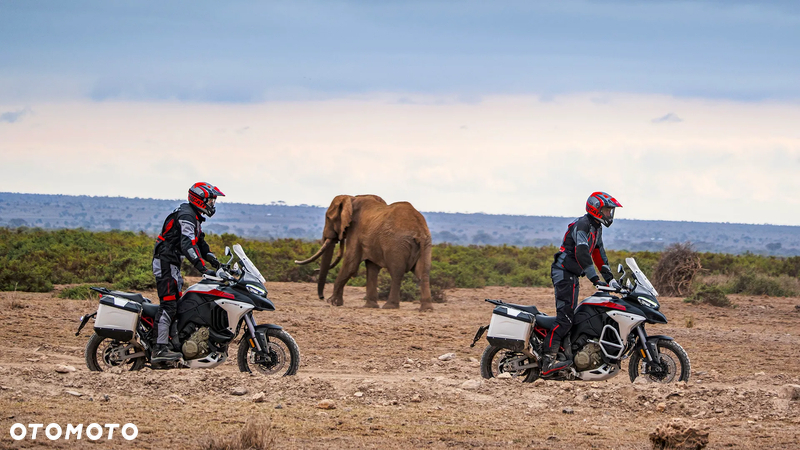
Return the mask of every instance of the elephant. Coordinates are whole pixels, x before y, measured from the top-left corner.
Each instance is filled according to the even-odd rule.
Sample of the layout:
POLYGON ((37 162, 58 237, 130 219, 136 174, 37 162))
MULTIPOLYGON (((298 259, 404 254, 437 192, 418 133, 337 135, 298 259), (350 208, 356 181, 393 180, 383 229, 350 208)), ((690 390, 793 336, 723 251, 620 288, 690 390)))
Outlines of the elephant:
POLYGON ((406 272, 412 271, 420 281, 421 295, 420 311, 432 310, 430 284, 432 239, 425 218, 409 202, 398 202, 388 205, 381 197, 374 195, 338 195, 332 201, 326 212, 322 247, 311 257, 302 261, 296 260, 296 264, 307 264, 321 257, 318 285, 318 297, 324 300, 324 287, 329 269, 336 266, 343 259, 342 266, 334 284, 333 294, 327 301, 333 306, 343 305, 343 289, 348 280, 356 274, 362 261, 366 261, 367 277, 367 291, 365 307, 378 308, 378 276, 381 268, 386 268, 391 276, 391 287, 388 300, 382 307, 388 309, 399 308, 401 282, 406 272), (338 258, 331 264, 335 246, 339 243, 338 258))

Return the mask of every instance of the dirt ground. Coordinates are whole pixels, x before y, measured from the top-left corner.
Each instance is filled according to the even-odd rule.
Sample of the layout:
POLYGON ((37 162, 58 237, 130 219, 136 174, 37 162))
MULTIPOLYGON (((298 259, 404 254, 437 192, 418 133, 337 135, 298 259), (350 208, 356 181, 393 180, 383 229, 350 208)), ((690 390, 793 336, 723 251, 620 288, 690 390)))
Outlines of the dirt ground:
MULTIPOLYGON (((529 384, 480 377, 478 360, 486 344, 485 338, 474 348, 468 347, 478 326, 488 323, 492 308, 485 297, 538 306, 546 313, 554 314, 552 289, 495 287, 447 291, 447 301, 430 313, 418 313, 416 304, 403 303, 399 310, 363 309, 364 288, 346 288, 344 307, 332 307, 317 298, 314 284, 267 283, 278 311, 255 314, 258 322, 281 324, 295 339, 301 351, 301 365, 297 376, 270 379, 237 372, 234 345, 231 359, 218 368, 207 370, 142 371, 122 374, 89 372, 84 362, 83 348, 91 333, 91 324, 78 338, 74 335, 80 315, 96 310, 96 301, 61 300, 53 294, 0 292, 0 448, 65 447, 113 448, 200 448, 212 438, 238 435, 248 417, 259 417, 266 423, 275 449, 416 448, 593 448, 648 449, 648 434, 674 418, 683 418, 709 430, 709 448, 797 448, 800 434, 800 400, 793 399, 786 386, 800 382, 800 298, 731 297, 737 309, 687 305, 677 298, 662 298, 662 309, 671 323, 648 328, 649 333, 672 335, 691 357, 692 375, 688 383, 661 385, 629 381, 626 370, 610 381, 589 383, 548 381, 529 384), (91 424, 136 423, 140 434, 133 442, 120 439, 89 441, 11 440, 10 429, 13 423, 91 424), (77 371, 63 374, 54 370, 59 363, 75 367, 77 371), (453 360, 439 361, 439 355, 456 353, 453 360), (317 407, 327 398, 336 409, 317 407), (257 404, 252 398, 264 392, 266 401, 257 404), (233 395, 234 388, 246 388, 246 395, 233 395), (481 381, 476 388, 466 381, 481 381)), ((143 294, 156 299, 154 291, 143 294)))

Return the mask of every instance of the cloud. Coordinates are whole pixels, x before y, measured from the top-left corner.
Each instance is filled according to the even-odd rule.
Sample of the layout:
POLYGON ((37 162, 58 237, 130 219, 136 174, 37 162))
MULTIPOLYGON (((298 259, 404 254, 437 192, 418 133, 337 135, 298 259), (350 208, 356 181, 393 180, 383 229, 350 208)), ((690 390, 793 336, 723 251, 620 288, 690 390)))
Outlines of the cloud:
POLYGON ((0 114, 0 122, 14 123, 20 120, 24 116, 31 113, 31 111, 28 107, 20 110, 15 111, 11 111, 0 114))
POLYGON ((679 118, 676 114, 672 113, 669 113, 664 116, 657 118, 652 119, 651 122, 654 123, 678 123, 683 122, 683 119, 679 118))

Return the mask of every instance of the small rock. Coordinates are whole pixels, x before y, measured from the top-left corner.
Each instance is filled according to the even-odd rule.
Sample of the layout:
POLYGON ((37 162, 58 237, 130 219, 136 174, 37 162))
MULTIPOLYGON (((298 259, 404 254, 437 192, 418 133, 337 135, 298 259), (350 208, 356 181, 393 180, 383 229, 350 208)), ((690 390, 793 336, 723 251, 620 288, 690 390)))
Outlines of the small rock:
POLYGON ((418 403, 422 401, 422 400, 419 394, 415 394, 410 400, 411 402, 418 403))
POLYGON ((172 394, 168 396, 168 398, 178 403, 185 404, 186 402, 186 401, 176 394, 172 394))
POLYGON ((104 402, 108 402, 110 401, 110 397, 106 394, 103 394, 99 401, 104 402))
POLYGON ((666 403, 662 402, 660 403, 658 403, 656 409, 659 412, 664 412, 666 409, 666 403))
POLYGON ((461 386, 462 389, 473 390, 479 389, 482 384, 483 383, 479 380, 467 380, 462 383, 461 386))
POLYGON ((354 393, 354 396, 359 398, 364 396, 363 392, 362 392, 359 391, 354 393))
POLYGON ((236 387, 231 390, 230 394, 236 396, 242 396, 247 394, 248 393, 248 389, 244 387, 236 387))
POLYGON ((405 364, 404 363, 403 368, 407 368, 407 369, 412 367, 412 365, 410 364, 405 364))
POLYGON ((74 372, 76 371, 75 367, 67 365, 60 364, 56 366, 55 371, 58 373, 67 373, 74 372))
POLYGON ((564 414, 568 414, 569 415, 574 414, 574 410, 572 408, 568 407, 567 407, 562 410, 563 415, 564 414))
POLYGON ((470 357, 469 360, 471 363, 479 363, 479 362, 476 358, 472 357, 470 357))
POLYGON ((316 406, 317 408, 322 409, 329 410, 336 409, 336 406, 333 400, 327 399, 323 399, 323 400, 319 402, 316 406))
POLYGON ((787 399, 792 400, 800 400, 800 385, 792 384, 788 384, 781 387, 780 396, 787 399))
POLYGON ((252 401, 255 403, 262 403, 266 401, 267 400, 267 396, 264 392, 260 392, 252 396, 252 401))
POLYGON ((501 379, 508 379, 512 378, 512 375, 510 373, 506 372, 502 372, 496 376, 496 378, 501 379))
POLYGON ((275 409, 283 409, 283 406, 281 404, 277 404, 275 407, 275 409))
POLYGON ((65 392, 66 394, 78 397, 80 397, 84 394, 74 391, 70 390, 66 390, 65 392))
POLYGON ((541 387, 545 385, 546 383, 547 382, 543 379, 539 378, 533 382, 533 386, 536 387, 541 387))
POLYGON ((758 372, 754 373, 755 376, 763 376, 767 374, 763 371, 758 372))
POLYGON ((438 360, 443 361, 448 361, 452 360, 456 357, 455 353, 447 353, 438 357, 438 360))

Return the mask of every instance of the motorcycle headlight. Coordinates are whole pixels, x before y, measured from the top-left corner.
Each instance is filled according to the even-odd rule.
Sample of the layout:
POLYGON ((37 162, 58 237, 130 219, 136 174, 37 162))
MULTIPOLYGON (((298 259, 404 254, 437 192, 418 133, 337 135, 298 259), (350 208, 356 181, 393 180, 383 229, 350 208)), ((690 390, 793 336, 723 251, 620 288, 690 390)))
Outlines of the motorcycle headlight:
POLYGON ((639 296, 638 299, 640 303, 641 304, 655 310, 659 310, 659 304, 648 298, 647 297, 639 296))
POLYGON ((257 295, 265 298, 267 293, 266 290, 258 286, 249 284, 246 286, 249 292, 255 295, 257 295))

